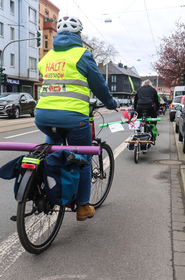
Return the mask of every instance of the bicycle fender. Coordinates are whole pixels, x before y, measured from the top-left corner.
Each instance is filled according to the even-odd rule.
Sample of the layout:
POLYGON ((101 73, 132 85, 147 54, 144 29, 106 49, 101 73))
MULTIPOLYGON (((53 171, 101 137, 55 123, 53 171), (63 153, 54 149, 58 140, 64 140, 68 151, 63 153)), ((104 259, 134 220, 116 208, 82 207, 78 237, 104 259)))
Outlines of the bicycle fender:
POLYGON ((26 171, 21 180, 17 193, 15 199, 19 202, 21 202, 23 198, 25 190, 27 186, 27 184, 31 177, 34 171, 32 170, 26 170, 26 171))

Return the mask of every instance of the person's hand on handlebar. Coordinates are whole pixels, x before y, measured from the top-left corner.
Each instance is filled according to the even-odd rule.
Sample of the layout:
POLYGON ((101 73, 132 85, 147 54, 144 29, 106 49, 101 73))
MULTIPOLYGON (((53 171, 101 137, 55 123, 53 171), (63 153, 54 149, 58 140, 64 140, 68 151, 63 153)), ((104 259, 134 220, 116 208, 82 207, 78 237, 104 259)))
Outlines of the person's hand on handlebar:
POLYGON ((118 101, 117 103, 117 107, 113 110, 116 110, 118 113, 118 108, 120 108, 120 105, 118 101))

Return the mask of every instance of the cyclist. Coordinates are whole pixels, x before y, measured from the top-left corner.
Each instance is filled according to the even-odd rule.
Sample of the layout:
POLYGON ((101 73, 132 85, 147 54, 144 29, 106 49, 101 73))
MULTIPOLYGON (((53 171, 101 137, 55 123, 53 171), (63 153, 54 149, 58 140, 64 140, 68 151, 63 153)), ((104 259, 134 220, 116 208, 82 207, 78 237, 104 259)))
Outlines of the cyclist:
POLYGON ((148 79, 144 81, 143 81, 135 96, 134 103, 134 108, 138 113, 138 117, 141 118, 142 116, 142 111, 145 110, 147 111, 148 115, 149 116, 155 118, 157 117, 157 112, 159 109, 159 102, 157 92, 153 86, 152 85, 151 81, 148 79))
MULTIPOLYGON (((142 82, 141 86, 138 90, 135 97, 134 104, 134 108, 137 112, 138 114, 138 118, 141 118, 142 116, 142 111, 144 110, 146 111, 148 116, 153 118, 157 118, 157 114, 160 105, 159 100, 157 93, 150 80, 148 79, 142 82)), ((157 132, 156 126, 157 122, 155 121, 151 122, 152 125, 153 123, 152 130, 153 136, 153 140, 155 140, 157 132)))
MULTIPOLYGON (((43 77, 43 82, 41 92, 41 96, 36 107, 35 123, 40 130, 47 135, 46 142, 53 144, 61 144, 61 139, 56 133, 52 131, 52 127, 61 127, 67 129, 67 140, 69 145, 88 146, 92 145, 91 132, 91 126, 89 122, 89 109, 90 89, 97 98, 101 100, 108 109, 114 109, 118 107, 117 103, 113 98, 103 77, 98 68, 91 52, 82 47, 81 32, 83 28, 82 24, 78 18, 71 16, 65 16, 60 18, 57 24, 57 34, 54 39, 53 44, 53 49, 48 52, 37 65, 43 77)), ((76 200, 77 208, 77 220, 82 221, 92 217, 95 211, 93 207, 89 205, 91 182, 91 165, 87 165, 81 169, 79 188, 76 200)), ((92 161, 89 155, 87 160, 92 161)))

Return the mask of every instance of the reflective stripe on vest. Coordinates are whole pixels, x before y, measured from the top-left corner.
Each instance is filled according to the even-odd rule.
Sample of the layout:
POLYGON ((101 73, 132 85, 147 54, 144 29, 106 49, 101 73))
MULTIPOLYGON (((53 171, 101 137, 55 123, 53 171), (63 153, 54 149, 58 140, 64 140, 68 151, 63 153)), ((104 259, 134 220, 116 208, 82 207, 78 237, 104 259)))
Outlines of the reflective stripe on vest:
POLYGON ((74 80, 70 79, 64 80, 57 80, 52 79, 48 80, 44 80, 43 82, 43 85, 54 84, 69 84, 82 86, 87 87, 89 87, 87 82, 86 82, 79 80, 74 80))
POLYGON ((47 53, 42 60, 38 63, 38 67, 43 76, 44 81, 42 86, 40 98, 36 107, 44 109, 62 110, 66 110, 78 112, 89 116, 89 106, 90 92, 87 80, 87 78, 85 77, 77 70, 76 65, 85 51, 87 49, 81 48, 73 48, 63 52, 56 52, 52 50, 47 53))
POLYGON ((41 96, 44 97, 51 96, 66 97, 73 98, 81 100, 88 102, 89 102, 90 98, 87 96, 86 96, 83 94, 75 92, 64 92, 66 93, 60 92, 42 92, 41 96))

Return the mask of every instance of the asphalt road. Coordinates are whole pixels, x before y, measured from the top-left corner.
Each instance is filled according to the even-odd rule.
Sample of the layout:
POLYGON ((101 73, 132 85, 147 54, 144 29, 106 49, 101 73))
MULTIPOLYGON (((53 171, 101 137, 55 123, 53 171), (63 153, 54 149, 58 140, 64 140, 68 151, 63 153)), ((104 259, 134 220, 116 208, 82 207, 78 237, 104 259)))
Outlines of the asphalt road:
MULTIPOLYGON (((155 145, 145 154, 140 155, 139 163, 135 165, 133 153, 128 151, 124 142, 132 132, 125 126, 124 132, 111 133, 108 127, 100 132, 99 136, 106 140, 114 151, 115 159, 115 174, 113 184, 109 195, 103 205, 96 212, 94 218, 83 222, 77 222, 74 213, 66 213, 62 227, 56 239, 47 251, 37 256, 31 255, 23 250, 16 235, 16 225, 8 219, 16 210, 16 203, 13 197, 13 182, 0 180, 1 192, 0 210, 1 214, 0 247, 0 279, 7 280, 57 280, 69 279, 112 280, 174 280, 175 274, 173 239, 172 208, 172 175, 175 176, 175 180, 179 182, 177 153, 174 149, 174 135, 171 123, 166 114, 158 124, 159 135, 155 145)), ((40 143, 44 141, 44 137, 35 127, 31 118, 23 118, 19 120, 0 120, 0 129, 4 126, 5 131, 1 130, 0 141, 8 141, 40 143), (20 121, 28 123, 32 122, 32 126, 23 128, 16 127, 20 121), (7 127, 12 127, 7 132, 7 127)), ((0 165, 14 157, 18 153, 0 152, 0 165)), ((104 116, 106 122, 112 122, 120 119, 121 113, 110 112, 104 116)), ((97 116, 96 123, 102 123, 101 119, 97 116)))

